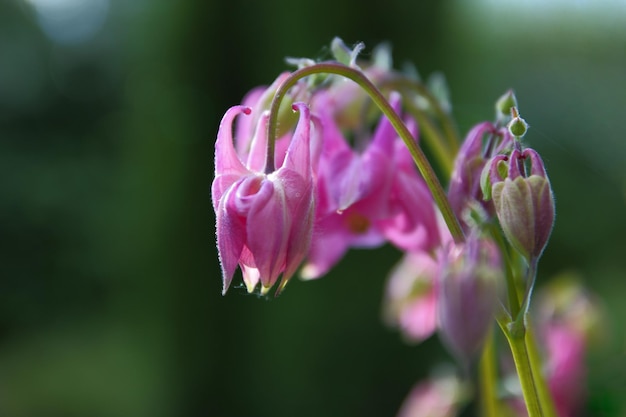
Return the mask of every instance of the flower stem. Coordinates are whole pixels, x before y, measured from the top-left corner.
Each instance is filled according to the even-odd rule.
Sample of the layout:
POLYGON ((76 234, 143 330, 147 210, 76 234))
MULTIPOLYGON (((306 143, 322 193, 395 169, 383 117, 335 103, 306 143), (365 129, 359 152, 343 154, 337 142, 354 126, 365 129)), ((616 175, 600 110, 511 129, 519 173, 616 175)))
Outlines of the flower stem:
POLYGON ((526 324, 526 343, 529 360, 534 375, 536 375, 535 381, 540 401, 543 407, 546 417, 558 417, 552 397, 545 379, 541 373, 541 362, 535 339, 533 330, 529 323, 526 324))
POLYGON ((529 417, 548 417, 542 405, 536 380, 541 375, 536 375, 532 370, 537 370, 537 366, 531 366, 531 358, 527 349, 525 329, 520 332, 513 333, 509 328, 509 324, 499 320, 498 322, 504 333, 509 344, 513 357, 529 417))
POLYGON ((432 167, 403 122, 383 95, 361 71, 335 62, 324 62, 305 67, 293 72, 278 88, 272 101, 270 109, 270 117, 268 125, 268 150, 266 167, 273 172, 274 166, 274 151, 277 126, 277 116, 281 101, 287 92, 296 82, 304 77, 315 74, 324 73, 339 75, 352 80, 367 92, 374 102, 388 119, 404 142, 431 192, 436 203, 439 208, 455 242, 460 243, 465 240, 464 234, 456 217, 447 199, 445 192, 432 167))
POLYGON ((485 344, 480 361, 479 375, 481 406, 484 417, 498 417, 500 416, 496 390, 497 372, 495 360, 496 358, 495 343, 493 331, 490 331, 485 344))

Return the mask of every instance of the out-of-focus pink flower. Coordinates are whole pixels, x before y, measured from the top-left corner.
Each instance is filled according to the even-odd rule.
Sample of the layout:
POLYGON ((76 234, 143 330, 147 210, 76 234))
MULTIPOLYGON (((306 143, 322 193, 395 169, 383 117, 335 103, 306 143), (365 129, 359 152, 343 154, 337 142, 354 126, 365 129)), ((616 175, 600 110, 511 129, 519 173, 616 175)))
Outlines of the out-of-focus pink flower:
MULTIPOLYGON (((413 164, 409 154, 388 119, 382 117, 366 149, 361 153, 351 148, 335 120, 332 105, 328 105, 334 99, 322 96, 316 100, 313 109, 319 117, 324 132, 324 136, 318 171, 318 204, 316 214, 316 225, 308 261, 302 272, 303 278, 316 278, 328 271, 343 255, 351 247, 369 248, 378 246, 388 240, 405 250, 428 250, 439 242, 434 204, 431 196, 413 164)), ((397 113, 400 109, 400 95, 392 94, 390 102, 397 113)), ((416 124, 409 122, 409 127, 417 134, 416 124)))
POLYGON ((438 272, 438 264, 432 256, 424 252, 407 253, 392 270, 388 278, 383 305, 384 320, 391 326, 399 328, 406 339, 412 342, 420 342, 432 335, 437 328, 436 309, 436 300, 435 285, 438 272))
MULTIPOLYGON (((377 221, 377 226, 391 243, 403 251, 412 252, 431 251, 442 243, 442 237, 447 231, 442 232, 437 217, 437 213, 431 193, 423 179, 416 169, 415 164, 406 146, 401 140, 397 139, 394 143, 393 175, 392 182, 388 203, 388 214, 387 218, 377 221)), ((406 123, 411 131, 417 132, 417 128, 410 118, 406 123)))
POLYGON ((556 408, 560 417, 572 417, 578 415, 586 399, 586 379, 587 373, 585 357, 589 345, 605 337, 605 329, 606 317, 599 300, 583 287, 574 276, 566 274, 552 281, 537 294, 537 325, 539 332, 539 339, 542 343, 545 355, 545 372, 549 388, 553 396, 556 408))
POLYGON ((444 343, 459 359, 468 361, 474 358, 482 346, 494 319, 494 315, 497 304, 498 287, 504 279, 501 257, 496 244, 490 239, 471 234, 463 244, 451 244, 442 254, 437 296, 439 331, 444 343))
POLYGON ((212 201, 216 213, 217 243, 223 275, 223 294, 228 290, 237 266, 241 267, 245 284, 251 293, 260 281, 262 293, 266 293, 276 282, 282 273, 282 279, 278 292, 283 288, 299 266, 308 251, 314 218, 314 187, 310 151, 311 118, 308 107, 300 102, 293 107, 300 112, 300 117, 282 165, 275 172, 265 173, 265 163, 267 151, 267 114, 261 114, 245 163, 235 149, 232 134, 233 119, 240 114, 251 114, 251 108, 243 106, 235 106, 227 111, 221 122, 215 147, 215 178, 212 185, 212 201))
POLYGON ((463 387, 456 377, 449 375, 440 376, 418 384, 413 388, 405 400, 396 417, 452 417, 457 415, 459 406, 463 398, 463 387))
POLYGON ((568 326, 561 324, 553 323, 543 328, 542 332, 545 345, 547 359, 545 369, 549 389, 552 394, 554 402, 560 417, 570 417, 575 416, 585 400, 586 395, 585 384, 586 376, 585 357, 586 347, 584 336, 568 326))

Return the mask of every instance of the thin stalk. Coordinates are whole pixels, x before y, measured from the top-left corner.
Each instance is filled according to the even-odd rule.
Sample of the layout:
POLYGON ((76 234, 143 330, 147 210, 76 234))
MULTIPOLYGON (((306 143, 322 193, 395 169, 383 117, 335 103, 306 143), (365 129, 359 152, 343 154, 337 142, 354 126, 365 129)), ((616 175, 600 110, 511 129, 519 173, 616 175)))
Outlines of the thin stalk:
POLYGON ((499 406, 497 398, 497 389, 496 384, 497 378, 496 359, 495 340, 493 331, 490 331, 485 344, 480 361, 479 368, 479 373, 480 393, 482 412, 485 417, 500 417, 499 406))
POLYGON ((492 224, 492 232, 491 234, 500 248, 500 251, 504 257, 506 285, 509 311, 510 317, 516 318, 518 316, 520 309, 520 304, 517 292, 517 286, 514 274, 513 263, 506 243, 503 238, 502 234, 497 230, 495 230, 497 226, 492 224))
POLYGON ((350 79, 358 84, 372 99, 382 112, 389 120, 398 134, 402 138, 419 170, 431 192, 436 203, 439 208, 455 242, 460 243, 465 240, 464 234, 456 217, 447 199, 445 192, 432 167, 403 122, 382 94, 361 71, 338 63, 328 62, 315 64, 295 71, 283 82, 277 90, 271 104, 270 111, 270 118, 268 124, 268 150, 266 166, 268 172, 274 171, 274 152, 277 129, 277 117, 280 104, 287 92, 296 82, 304 77, 315 74, 324 73, 339 75, 350 79))
POLYGON ((527 314, 529 309, 533 291, 536 279, 537 263, 538 260, 536 258, 531 260, 527 273, 526 284, 526 288, 524 296, 521 307, 516 317, 514 322, 511 324, 511 328, 512 332, 522 331, 524 328, 525 330, 527 314))
POLYGON ((526 323, 526 344, 532 371, 535 376, 535 382, 539 397, 541 403, 546 417, 558 417, 552 397, 545 379, 543 376, 541 369, 541 361, 534 335, 533 329, 530 323, 526 323))
POLYGON ((535 375, 533 371, 537 367, 531 365, 531 358, 528 351, 525 338, 525 331, 514 333, 509 330, 509 324, 499 320, 498 322, 505 335, 510 347, 521 386, 524 399, 527 409, 529 417, 548 417, 545 411, 539 395, 539 390, 535 379, 541 375, 535 375))

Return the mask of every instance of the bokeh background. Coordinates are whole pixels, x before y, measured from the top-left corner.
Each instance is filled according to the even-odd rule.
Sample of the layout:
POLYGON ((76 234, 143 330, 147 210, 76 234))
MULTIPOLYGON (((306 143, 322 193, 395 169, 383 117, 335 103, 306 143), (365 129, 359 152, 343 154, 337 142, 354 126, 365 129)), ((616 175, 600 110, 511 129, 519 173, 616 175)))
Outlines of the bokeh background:
POLYGON ((626 219, 626 2, 614 0, 363 2, 355 0, 302 2, 280 0, 261 2, 138 0, 3 0, 0 4, 0 415, 9 417, 330 416, 393 416, 413 384, 427 376, 432 366, 451 360, 435 337, 419 346, 409 346, 381 321, 381 298, 387 273, 400 254, 389 246, 373 252, 353 251, 325 278, 312 282, 293 281, 279 299, 259 299, 236 287, 222 298, 209 191, 213 173, 213 144, 222 113, 254 86, 269 83, 285 68, 284 56, 319 58, 335 35, 350 44, 364 40, 367 54, 381 40, 392 43, 396 67, 412 61, 423 76, 441 70, 449 82, 454 115, 463 134, 478 121, 493 119, 493 101, 509 88, 515 88, 523 117, 532 125, 526 139, 545 157, 557 200, 557 224, 540 266, 539 284, 567 270, 578 275, 604 301, 608 337, 589 353, 589 398, 583 416, 625 416, 626 368, 626 219))

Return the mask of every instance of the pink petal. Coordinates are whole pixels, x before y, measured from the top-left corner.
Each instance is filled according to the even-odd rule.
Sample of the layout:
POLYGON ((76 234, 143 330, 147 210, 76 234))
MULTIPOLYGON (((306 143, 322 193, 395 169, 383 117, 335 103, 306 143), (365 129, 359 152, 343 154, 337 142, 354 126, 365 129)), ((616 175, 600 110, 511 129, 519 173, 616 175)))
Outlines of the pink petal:
POLYGON ((293 170, 305 178, 310 178, 312 174, 311 171, 310 136, 311 121, 309 108, 304 103, 297 103, 292 107, 300 112, 300 117, 298 122, 286 155, 283 167, 293 170))
POLYGON ((234 273, 237 267, 241 253, 244 247, 245 227, 245 222, 228 208, 230 202, 235 196, 235 191, 236 187, 234 187, 220 199, 218 208, 216 211, 216 231, 218 252, 223 276, 223 289, 222 294, 226 293, 232 281, 234 273))
POLYGON ((255 133, 251 143, 246 166, 250 170, 254 172, 263 172, 265 168, 267 149, 267 126, 269 118, 269 113, 265 112, 261 115, 257 124, 255 133))
POLYGON ((247 245, 254 257, 255 264, 259 271, 261 281, 264 287, 271 287, 276 281, 284 267, 289 228, 289 223, 286 210, 286 204, 284 192, 279 184, 270 180, 264 180, 250 207, 247 220, 247 245))
POLYGON ((251 111, 250 108, 242 106, 234 106, 227 110, 221 121, 215 145, 215 177, 224 174, 245 175, 249 173, 241 161, 233 145, 232 126, 235 116, 242 113, 249 115, 251 111))

